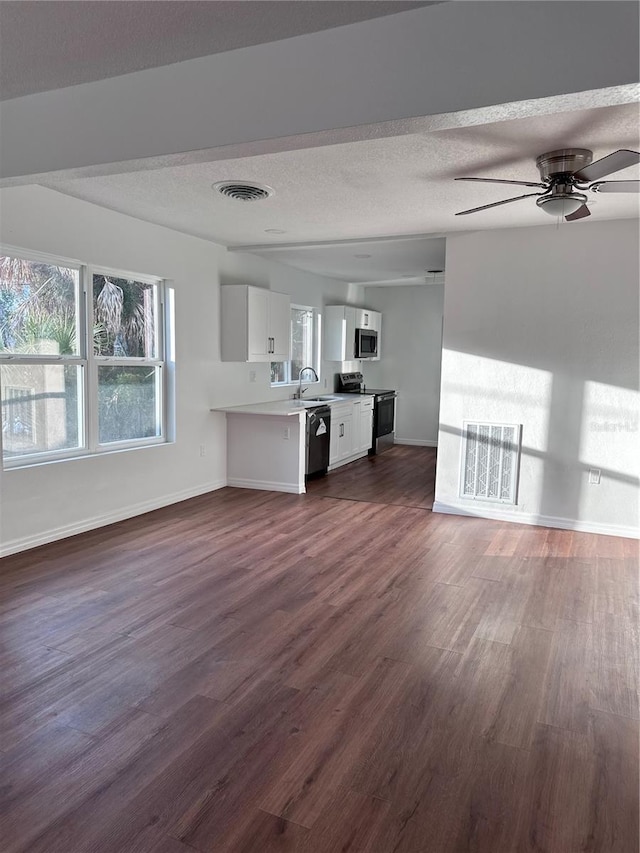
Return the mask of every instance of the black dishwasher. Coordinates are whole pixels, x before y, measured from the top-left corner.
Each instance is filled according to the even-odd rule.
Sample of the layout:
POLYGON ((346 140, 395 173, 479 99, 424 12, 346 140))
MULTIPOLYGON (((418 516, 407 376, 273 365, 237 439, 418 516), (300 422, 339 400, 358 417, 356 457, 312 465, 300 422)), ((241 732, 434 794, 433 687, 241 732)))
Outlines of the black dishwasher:
POLYGON ((331 410, 329 406, 320 406, 306 409, 306 461, 305 472, 306 478, 326 474, 329 463, 330 433, 331 419, 331 410))

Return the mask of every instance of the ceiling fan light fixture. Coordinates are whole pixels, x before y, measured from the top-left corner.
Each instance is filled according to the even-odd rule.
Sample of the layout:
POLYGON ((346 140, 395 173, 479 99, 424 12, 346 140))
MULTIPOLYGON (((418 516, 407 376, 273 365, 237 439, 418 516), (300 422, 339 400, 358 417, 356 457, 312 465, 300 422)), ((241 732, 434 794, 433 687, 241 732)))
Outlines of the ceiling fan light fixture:
POLYGON ((541 197, 536 200, 536 204, 543 210, 550 215, 554 217, 563 217, 576 212, 587 200, 587 196, 581 193, 574 192, 568 193, 560 193, 556 192, 551 195, 541 197))

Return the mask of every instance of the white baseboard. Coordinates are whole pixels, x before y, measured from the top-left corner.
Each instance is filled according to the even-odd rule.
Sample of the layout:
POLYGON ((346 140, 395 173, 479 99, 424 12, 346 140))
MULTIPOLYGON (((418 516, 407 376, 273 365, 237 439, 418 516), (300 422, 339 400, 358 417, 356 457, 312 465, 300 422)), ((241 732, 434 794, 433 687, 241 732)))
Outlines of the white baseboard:
POLYGON ((448 504, 435 500, 433 507, 433 512, 480 518, 524 524, 533 526, 548 527, 604 535, 635 539, 640 539, 640 530, 635 527, 595 523, 566 518, 540 515, 529 513, 520 513, 494 508, 456 504, 448 504))
POLYGON ((72 524, 50 529, 32 536, 11 540, 0 545, 0 557, 3 557, 76 535, 121 521, 195 497, 220 489, 228 484, 224 481, 220 480, 193 488, 176 492, 151 500, 127 506, 114 512, 92 517, 72 524))
POLYGON ((430 440, 410 439, 400 438, 396 436, 395 439, 395 444, 420 446, 433 447, 439 446, 437 440, 430 440))
POLYGON ((305 489, 295 484, 289 483, 284 483, 273 481, 265 481, 242 478, 228 478, 226 485, 230 487, 283 492, 295 494, 301 494, 305 493, 305 489))

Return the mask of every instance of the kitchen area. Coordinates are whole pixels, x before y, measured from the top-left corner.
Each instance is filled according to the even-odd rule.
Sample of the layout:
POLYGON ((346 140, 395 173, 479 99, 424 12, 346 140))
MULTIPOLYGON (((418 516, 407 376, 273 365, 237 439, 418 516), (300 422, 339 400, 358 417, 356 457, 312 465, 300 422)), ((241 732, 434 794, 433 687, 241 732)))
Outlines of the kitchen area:
MULTIPOLYGON (((368 490, 375 495, 383 485, 383 471, 387 478, 402 467, 399 459, 420 458, 429 470, 421 480, 433 482, 435 466, 435 442, 428 442, 429 449, 407 449, 407 444, 428 444, 422 440, 397 435, 397 404, 402 405, 402 394, 391 380, 395 372, 399 380, 412 372, 409 364, 403 371, 398 364, 397 318, 389 311, 389 341, 383 338, 383 313, 374 308, 355 305, 325 305, 318 313, 322 330, 317 343, 323 358, 312 359, 312 349, 307 350, 309 363, 305 363, 300 352, 293 353, 291 377, 295 381, 281 387, 281 399, 268 398, 243 405, 219 406, 211 410, 225 415, 227 435, 227 482, 229 486, 303 494, 310 490, 325 493, 341 481, 363 472, 372 479, 368 490), (386 387, 377 387, 381 379, 389 383, 386 387), (316 367, 324 365, 323 376, 316 367), (385 465, 380 462, 389 451, 385 465)), ((287 296, 251 286, 233 285, 221 287, 222 360, 245 361, 264 360, 273 363, 297 348, 286 320, 287 296)), ((395 299, 409 288, 394 288, 395 299)), ((420 388, 416 384, 410 396, 417 396, 420 388)))
POLYGON ((362 458, 375 455, 393 446, 395 419, 395 392, 391 390, 368 392, 364 386, 361 373, 339 374, 339 387, 336 393, 308 399, 298 398, 224 408, 227 419, 227 447, 228 485, 300 493, 306 492, 305 484, 311 478, 320 476, 362 458))

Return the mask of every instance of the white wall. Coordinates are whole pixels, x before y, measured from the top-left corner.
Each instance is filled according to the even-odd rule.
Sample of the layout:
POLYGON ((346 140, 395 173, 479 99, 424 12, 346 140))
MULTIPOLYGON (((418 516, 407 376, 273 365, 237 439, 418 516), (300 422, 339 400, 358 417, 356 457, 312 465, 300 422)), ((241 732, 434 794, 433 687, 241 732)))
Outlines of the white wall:
POLYGON ((637 533, 639 455, 638 330, 639 236, 637 221, 627 220, 481 232, 448 237, 447 247, 440 427, 435 509, 462 511, 547 525, 626 535, 637 533), (523 448, 518 505, 513 507, 459 499, 460 431, 465 419, 523 424, 523 448), (601 469, 601 485, 588 485, 589 468, 601 469))
POLYGON ((234 152, 216 156, 239 156, 286 147, 283 138, 297 136, 296 147, 318 144, 312 135, 350 128, 347 138, 358 138, 354 126, 425 116, 635 83, 638 69, 638 5, 631 2, 451 2, 296 37, 7 101, 1 105, 2 178, 7 178, 156 157, 165 166, 178 153, 236 146, 234 152), (271 147, 259 146, 258 141, 271 141, 271 147))
MULTIPOLYGON (((270 389, 269 365, 220 362, 219 291, 220 283, 248 283, 290 293, 294 302, 319 307, 329 303, 357 302, 362 297, 358 288, 247 255, 229 253, 215 244, 127 217, 38 186, 0 190, 0 239, 6 244, 128 271, 155 275, 173 280, 176 293, 176 376, 177 420, 176 443, 2 472, 0 479, 0 553, 8 553, 138 513, 220 487, 226 482, 226 434, 224 414, 211 414, 210 408, 287 397, 292 390, 270 389), (206 457, 200 458, 199 447, 206 444, 206 457), (256 382, 249 382, 250 371, 256 371, 256 382)), ((332 389, 335 364, 322 365, 322 375, 332 389)))
POLYGON ((438 433, 444 285, 436 284, 419 286, 365 287, 365 306, 382 312, 381 351, 380 361, 362 362, 362 370, 366 384, 371 387, 396 389, 398 393, 396 404, 396 442, 436 446, 438 433))

